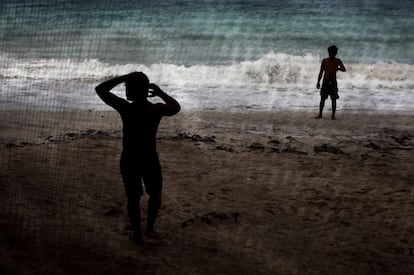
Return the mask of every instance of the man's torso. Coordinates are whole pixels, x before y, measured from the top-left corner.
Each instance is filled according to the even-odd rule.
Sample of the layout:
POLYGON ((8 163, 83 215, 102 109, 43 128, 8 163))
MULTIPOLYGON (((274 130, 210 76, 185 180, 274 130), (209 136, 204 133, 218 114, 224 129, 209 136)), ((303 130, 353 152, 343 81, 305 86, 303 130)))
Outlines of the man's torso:
POLYGON ((156 153, 156 136, 159 124, 162 116, 157 112, 152 103, 147 102, 146 104, 127 103, 119 110, 123 123, 123 149, 125 153, 128 153, 144 155, 156 153))

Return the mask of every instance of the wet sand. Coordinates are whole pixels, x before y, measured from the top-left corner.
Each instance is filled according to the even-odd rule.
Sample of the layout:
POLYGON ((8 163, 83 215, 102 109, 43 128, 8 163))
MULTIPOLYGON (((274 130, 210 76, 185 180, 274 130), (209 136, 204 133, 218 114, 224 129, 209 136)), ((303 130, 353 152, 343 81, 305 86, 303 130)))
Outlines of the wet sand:
MULTIPOLYGON (((161 122, 158 138, 158 148, 164 176, 163 204, 156 226, 160 239, 146 239, 142 247, 135 246, 130 239, 124 191, 118 167, 122 137, 119 116, 113 112, 62 112, 0 111, 0 274, 289 274, 414 274, 414 118, 413 114, 394 113, 382 114, 338 111, 338 120, 332 121, 327 117, 316 121, 313 113, 299 112, 252 113, 184 112, 161 122)), ((144 224, 146 203, 148 197, 144 195, 142 207, 144 224)))

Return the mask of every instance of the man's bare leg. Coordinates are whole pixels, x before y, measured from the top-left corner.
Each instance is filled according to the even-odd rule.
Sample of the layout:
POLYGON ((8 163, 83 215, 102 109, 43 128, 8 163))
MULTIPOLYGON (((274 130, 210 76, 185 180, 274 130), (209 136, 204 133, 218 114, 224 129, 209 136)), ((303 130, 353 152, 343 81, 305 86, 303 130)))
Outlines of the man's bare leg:
POLYGON ((143 238, 141 232, 141 224, 140 203, 140 197, 132 199, 128 199, 128 213, 134 231, 132 239, 138 245, 142 245, 143 243, 143 238))
POLYGON ((154 235, 155 232, 154 227, 155 221, 157 217, 161 204, 161 190, 160 192, 152 195, 150 195, 148 203, 148 217, 147 222, 146 233, 149 237, 150 236, 154 235))

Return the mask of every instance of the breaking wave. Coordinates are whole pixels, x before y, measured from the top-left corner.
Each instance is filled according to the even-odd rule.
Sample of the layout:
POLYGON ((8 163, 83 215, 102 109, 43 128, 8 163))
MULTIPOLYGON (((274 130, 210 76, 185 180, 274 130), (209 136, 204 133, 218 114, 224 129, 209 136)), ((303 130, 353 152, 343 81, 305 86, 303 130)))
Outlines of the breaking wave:
MULTIPOLYGON (((0 56, 0 78, 7 79, 31 79, 45 81, 61 81, 76 80, 84 82, 98 82, 109 77, 123 74, 133 71, 144 71, 152 81, 177 89, 186 88, 235 87, 253 88, 259 86, 265 88, 313 88, 316 83, 321 57, 313 55, 296 56, 287 54, 271 52, 256 60, 220 65, 207 65, 201 64, 189 66, 170 64, 124 64, 112 65, 96 60, 86 60, 80 61, 51 59, 29 60, 17 59, 5 56, 0 56)), ((405 90, 414 88, 414 65, 395 63, 378 62, 374 64, 368 64, 360 63, 348 64, 343 60, 347 69, 346 73, 337 73, 341 88, 372 89, 394 89, 405 90)))

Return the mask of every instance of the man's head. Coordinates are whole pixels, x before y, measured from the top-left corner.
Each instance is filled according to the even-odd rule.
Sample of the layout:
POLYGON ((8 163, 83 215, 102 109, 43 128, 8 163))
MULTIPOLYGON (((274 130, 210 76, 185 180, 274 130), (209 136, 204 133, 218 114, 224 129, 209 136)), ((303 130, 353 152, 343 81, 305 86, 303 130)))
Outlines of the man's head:
POLYGON ((328 52, 330 57, 336 57, 338 51, 338 47, 334 46, 336 45, 331 45, 333 46, 328 47, 328 52))
POLYGON ((149 84, 149 80, 147 76, 143 73, 141 72, 135 72, 137 73, 132 73, 127 79, 125 82, 126 90, 126 96, 128 100, 133 101, 141 101, 145 100, 148 96, 149 84))

